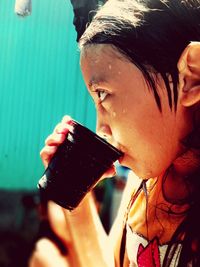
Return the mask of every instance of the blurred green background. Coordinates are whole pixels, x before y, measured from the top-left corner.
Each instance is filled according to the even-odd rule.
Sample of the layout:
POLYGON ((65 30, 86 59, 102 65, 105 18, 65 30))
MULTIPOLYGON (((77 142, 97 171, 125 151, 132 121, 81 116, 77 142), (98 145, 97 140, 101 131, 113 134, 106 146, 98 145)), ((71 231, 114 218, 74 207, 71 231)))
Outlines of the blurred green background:
MULTIPOLYGON (((40 159, 39 153, 43 146, 46 138, 66 113, 94 131, 95 127, 95 108, 84 84, 79 64, 79 49, 76 41, 77 35, 73 22, 74 17, 73 8, 70 0, 32 0, 32 14, 24 18, 17 16, 14 12, 15 0, 0 1, 0 113, 0 213, 1 217, 0 224, 0 267, 28 267, 27 263, 35 245, 36 240, 41 237, 46 236, 59 243, 48 223, 47 214, 42 215, 39 194, 37 187, 37 182, 44 172, 44 168, 40 159)), ((124 180, 124 173, 121 173, 117 180, 107 179, 94 189, 101 218, 107 232, 116 213, 117 206, 121 197, 121 185, 124 180), (114 205, 111 203, 114 198, 114 205)), ((106 1, 97 1, 101 4, 106 1)), ((95 1, 87 0, 91 3, 95 1)), ((77 4, 81 3, 77 0, 77 4)))
POLYGON ((76 40, 76 34, 73 22, 73 11, 72 6, 69 0, 32 0, 32 14, 24 18, 18 17, 14 12, 14 7, 15 1, 11 0, 6 0, 0 2, 0 118, 0 188, 5 189, 20 190, 18 189, 32 190, 36 189, 37 182, 44 170, 39 155, 39 151, 43 146, 45 138, 51 133, 54 127, 61 119, 64 114, 68 114, 93 130, 95 129, 95 111, 91 100, 84 85, 79 65, 79 52, 76 40))

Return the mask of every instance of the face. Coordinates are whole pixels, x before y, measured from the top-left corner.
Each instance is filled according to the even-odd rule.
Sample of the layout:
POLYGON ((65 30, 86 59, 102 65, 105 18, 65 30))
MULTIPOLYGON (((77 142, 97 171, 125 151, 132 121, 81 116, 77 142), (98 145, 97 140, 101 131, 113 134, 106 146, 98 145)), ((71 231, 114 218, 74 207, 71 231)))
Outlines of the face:
POLYGON ((124 156, 120 161, 121 164, 130 168, 140 177, 145 179, 160 175, 182 151, 182 147, 180 142, 187 132, 186 116, 182 107, 178 103, 178 108, 176 113, 170 110, 167 96, 162 79, 158 75, 157 80, 158 91, 162 105, 162 112, 160 112, 155 101, 152 90, 148 88, 148 86, 140 70, 132 63, 121 54, 109 45, 90 45, 82 49, 81 56, 81 68, 86 85, 95 103, 97 115, 97 133, 103 137, 109 142, 124 152, 124 156))

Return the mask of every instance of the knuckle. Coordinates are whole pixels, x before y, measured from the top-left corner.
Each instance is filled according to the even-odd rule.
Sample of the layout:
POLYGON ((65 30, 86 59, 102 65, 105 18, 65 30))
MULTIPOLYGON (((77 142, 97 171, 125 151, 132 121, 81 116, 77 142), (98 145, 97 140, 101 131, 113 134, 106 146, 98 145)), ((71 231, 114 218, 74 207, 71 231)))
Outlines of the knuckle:
POLYGON ((53 134, 50 135, 46 138, 45 143, 47 146, 52 143, 53 143, 55 138, 53 134))
POLYGON ((64 117, 63 115, 62 122, 67 122, 71 120, 71 117, 69 115, 65 115, 64 117))
POLYGON ((45 150, 46 149, 42 149, 40 152, 40 156, 42 159, 46 157, 47 154, 45 150))
POLYGON ((47 145, 50 137, 49 135, 45 140, 45 144, 47 145))
POLYGON ((62 126, 62 123, 59 123, 55 126, 54 131, 54 132, 58 133, 60 130, 62 126))

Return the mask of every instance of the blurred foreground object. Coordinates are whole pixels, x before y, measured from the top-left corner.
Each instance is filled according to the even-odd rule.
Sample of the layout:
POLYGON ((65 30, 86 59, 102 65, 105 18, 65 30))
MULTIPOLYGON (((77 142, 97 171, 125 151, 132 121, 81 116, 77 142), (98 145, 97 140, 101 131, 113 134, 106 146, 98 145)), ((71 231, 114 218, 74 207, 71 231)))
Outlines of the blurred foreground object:
POLYGON ((101 1, 97 0, 71 0, 71 3, 73 7, 74 14, 74 18, 73 23, 75 27, 77 34, 77 39, 76 41, 78 42, 81 36, 82 35, 86 28, 87 23, 89 23, 94 15, 98 7, 98 6, 102 5, 107 1, 105 0, 101 1))
POLYGON ((14 10, 17 15, 23 17, 30 15, 32 10, 32 4, 31 0, 16 0, 15 3, 15 10, 14 10))
POLYGON ((15 190, 6 190, 0 189, 0 212, 1 216, 0 225, 0 267, 27 267, 28 262, 31 254, 33 250, 39 227, 40 222, 38 214, 39 196, 37 191, 15 190))

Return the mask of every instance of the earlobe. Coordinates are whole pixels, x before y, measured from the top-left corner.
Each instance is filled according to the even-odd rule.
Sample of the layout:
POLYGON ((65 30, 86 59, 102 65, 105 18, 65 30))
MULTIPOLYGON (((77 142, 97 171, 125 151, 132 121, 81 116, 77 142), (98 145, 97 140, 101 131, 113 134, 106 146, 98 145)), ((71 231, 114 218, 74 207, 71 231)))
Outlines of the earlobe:
POLYGON ((188 107, 193 105, 200 101, 200 42, 191 42, 185 49, 182 54, 179 60, 177 65, 179 72, 179 87, 180 101, 183 106, 187 106, 188 107))
POLYGON ((187 92, 183 92, 182 95, 181 100, 181 104, 186 107, 188 107, 194 105, 198 102, 200 101, 200 85, 196 85, 198 86, 194 86, 193 89, 187 92))

